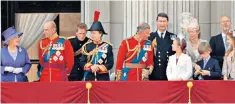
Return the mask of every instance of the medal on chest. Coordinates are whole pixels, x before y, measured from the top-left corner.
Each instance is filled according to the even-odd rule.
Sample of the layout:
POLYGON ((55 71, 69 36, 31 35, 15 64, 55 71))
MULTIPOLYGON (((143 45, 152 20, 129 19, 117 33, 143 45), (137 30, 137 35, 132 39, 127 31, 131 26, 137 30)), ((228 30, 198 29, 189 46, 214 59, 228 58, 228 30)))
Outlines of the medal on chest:
POLYGON ((105 45, 106 46, 102 46, 98 47, 98 51, 103 53, 107 53, 108 49, 107 51, 107 46, 105 45))
POLYGON ((143 49, 146 51, 151 51, 151 45, 147 45, 149 44, 145 45, 144 44, 143 49))
POLYGON ((52 50, 64 50, 64 45, 61 43, 56 43, 58 44, 53 44, 52 46, 52 50))

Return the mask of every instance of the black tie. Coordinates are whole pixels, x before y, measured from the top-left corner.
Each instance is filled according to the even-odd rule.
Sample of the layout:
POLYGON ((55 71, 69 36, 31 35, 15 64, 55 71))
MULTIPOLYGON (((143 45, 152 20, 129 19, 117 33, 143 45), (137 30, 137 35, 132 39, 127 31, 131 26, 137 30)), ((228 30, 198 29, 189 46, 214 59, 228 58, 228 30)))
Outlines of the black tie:
POLYGON ((161 33, 161 38, 164 39, 163 35, 165 34, 163 33, 161 33))

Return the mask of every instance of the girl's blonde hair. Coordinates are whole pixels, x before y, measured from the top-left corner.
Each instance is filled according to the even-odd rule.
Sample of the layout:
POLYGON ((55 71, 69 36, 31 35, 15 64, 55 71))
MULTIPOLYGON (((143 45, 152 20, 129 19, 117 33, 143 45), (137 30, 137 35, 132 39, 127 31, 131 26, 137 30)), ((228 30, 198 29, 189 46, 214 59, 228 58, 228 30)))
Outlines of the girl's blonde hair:
MULTIPOLYGON (((227 57, 234 50, 233 48, 234 46, 231 46, 227 50, 225 54, 225 57, 227 57)), ((232 39, 233 43, 235 45, 235 38, 232 33, 230 32, 227 34, 227 38, 229 38, 232 39)), ((235 53, 234 54, 233 58, 235 58, 235 53)), ((235 52, 235 51, 234 52, 235 52)))

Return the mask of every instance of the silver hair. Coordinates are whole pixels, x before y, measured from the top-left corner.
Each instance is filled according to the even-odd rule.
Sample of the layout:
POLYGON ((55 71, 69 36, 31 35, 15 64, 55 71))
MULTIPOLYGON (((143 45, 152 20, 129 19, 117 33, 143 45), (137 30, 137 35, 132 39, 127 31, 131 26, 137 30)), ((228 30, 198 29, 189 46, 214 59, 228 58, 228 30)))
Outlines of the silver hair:
POLYGON ((147 30, 145 29, 150 29, 150 27, 147 23, 143 22, 139 24, 137 28, 137 32, 147 30))

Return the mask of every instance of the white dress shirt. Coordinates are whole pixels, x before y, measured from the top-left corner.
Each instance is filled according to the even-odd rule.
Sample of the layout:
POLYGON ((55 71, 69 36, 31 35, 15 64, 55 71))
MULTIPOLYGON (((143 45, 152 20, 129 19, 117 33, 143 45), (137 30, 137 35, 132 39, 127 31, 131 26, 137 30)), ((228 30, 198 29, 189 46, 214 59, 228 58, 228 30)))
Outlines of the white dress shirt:
POLYGON ((165 37, 166 31, 166 30, 163 32, 161 32, 158 30, 157 32, 160 38, 162 38, 161 35, 161 33, 163 33, 163 39, 165 37))

